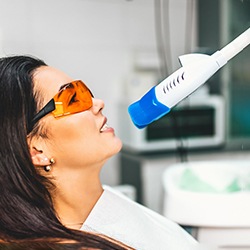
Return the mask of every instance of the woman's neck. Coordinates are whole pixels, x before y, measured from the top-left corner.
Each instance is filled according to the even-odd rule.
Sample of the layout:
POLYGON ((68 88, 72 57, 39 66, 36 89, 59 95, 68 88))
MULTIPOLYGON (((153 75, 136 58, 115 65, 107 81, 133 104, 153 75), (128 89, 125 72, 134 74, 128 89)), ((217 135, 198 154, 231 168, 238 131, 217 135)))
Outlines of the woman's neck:
POLYGON ((64 176, 60 173, 60 178, 56 178, 56 189, 53 195, 53 198, 55 209, 59 218, 64 225, 70 228, 79 229, 87 218, 96 203, 102 194, 103 190, 101 182, 99 176, 99 171, 95 171, 91 170, 73 171, 68 173, 64 176))

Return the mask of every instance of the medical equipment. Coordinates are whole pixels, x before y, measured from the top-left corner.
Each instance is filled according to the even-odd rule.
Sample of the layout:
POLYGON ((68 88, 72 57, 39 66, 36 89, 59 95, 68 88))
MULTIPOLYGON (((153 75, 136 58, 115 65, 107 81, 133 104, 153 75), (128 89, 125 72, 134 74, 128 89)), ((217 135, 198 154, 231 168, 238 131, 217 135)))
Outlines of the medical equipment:
POLYGON ((181 56, 179 58, 182 67, 176 71, 157 85, 152 88, 139 100, 135 102, 128 107, 128 111, 132 120, 136 127, 143 128, 154 121, 157 120, 169 112, 175 105, 188 96, 204 83, 222 67, 232 58, 250 44, 250 27, 247 30, 222 49, 209 56, 209 55, 194 53, 181 56))

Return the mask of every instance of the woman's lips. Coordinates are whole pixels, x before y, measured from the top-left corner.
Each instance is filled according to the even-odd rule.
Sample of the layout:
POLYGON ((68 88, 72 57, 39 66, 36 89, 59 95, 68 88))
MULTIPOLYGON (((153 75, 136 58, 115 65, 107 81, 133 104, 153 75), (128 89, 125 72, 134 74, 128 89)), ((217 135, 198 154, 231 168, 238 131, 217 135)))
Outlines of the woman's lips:
POLYGON ((105 123, 100 130, 100 132, 104 132, 107 128, 108 130, 108 126, 107 123, 105 123))
POLYGON ((100 130, 101 133, 106 132, 114 132, 114 129, 113 128, 108 126, 106 122, 100 130))
POLYGON ((103 132, 114 132, 114 129, 113 128, 108 126, 107 122, 107 118, 105 116, 103 123, 103 124, 100 130, 101 134, 103 132))

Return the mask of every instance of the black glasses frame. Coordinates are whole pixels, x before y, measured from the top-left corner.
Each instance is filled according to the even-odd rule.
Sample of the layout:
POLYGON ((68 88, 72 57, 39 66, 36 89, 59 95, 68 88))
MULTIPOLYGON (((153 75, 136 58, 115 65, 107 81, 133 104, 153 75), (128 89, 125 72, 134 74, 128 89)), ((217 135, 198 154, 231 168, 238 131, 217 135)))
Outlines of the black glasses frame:
POLYGON ((55 104, 53 97, 40 111, 36 114, 32 120, 32 126, 33 126, 42 118, 53 111, 56 107, 55 108, 55 104))

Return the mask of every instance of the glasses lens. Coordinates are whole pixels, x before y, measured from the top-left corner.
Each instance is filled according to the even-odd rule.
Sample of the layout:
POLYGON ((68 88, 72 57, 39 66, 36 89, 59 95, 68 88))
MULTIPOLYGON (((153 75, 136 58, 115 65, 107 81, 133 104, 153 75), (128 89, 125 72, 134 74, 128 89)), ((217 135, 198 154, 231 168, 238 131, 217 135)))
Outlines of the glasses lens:
POLYGON ((53 111, 52 112, 55 117, 67 115, 87 110, 91 108, 93 104, 92 101, 92 94, 86 85, 81 81, 74 81, 65 86, 57 95, 53 98, 55 103, 55 110, 53 111))

